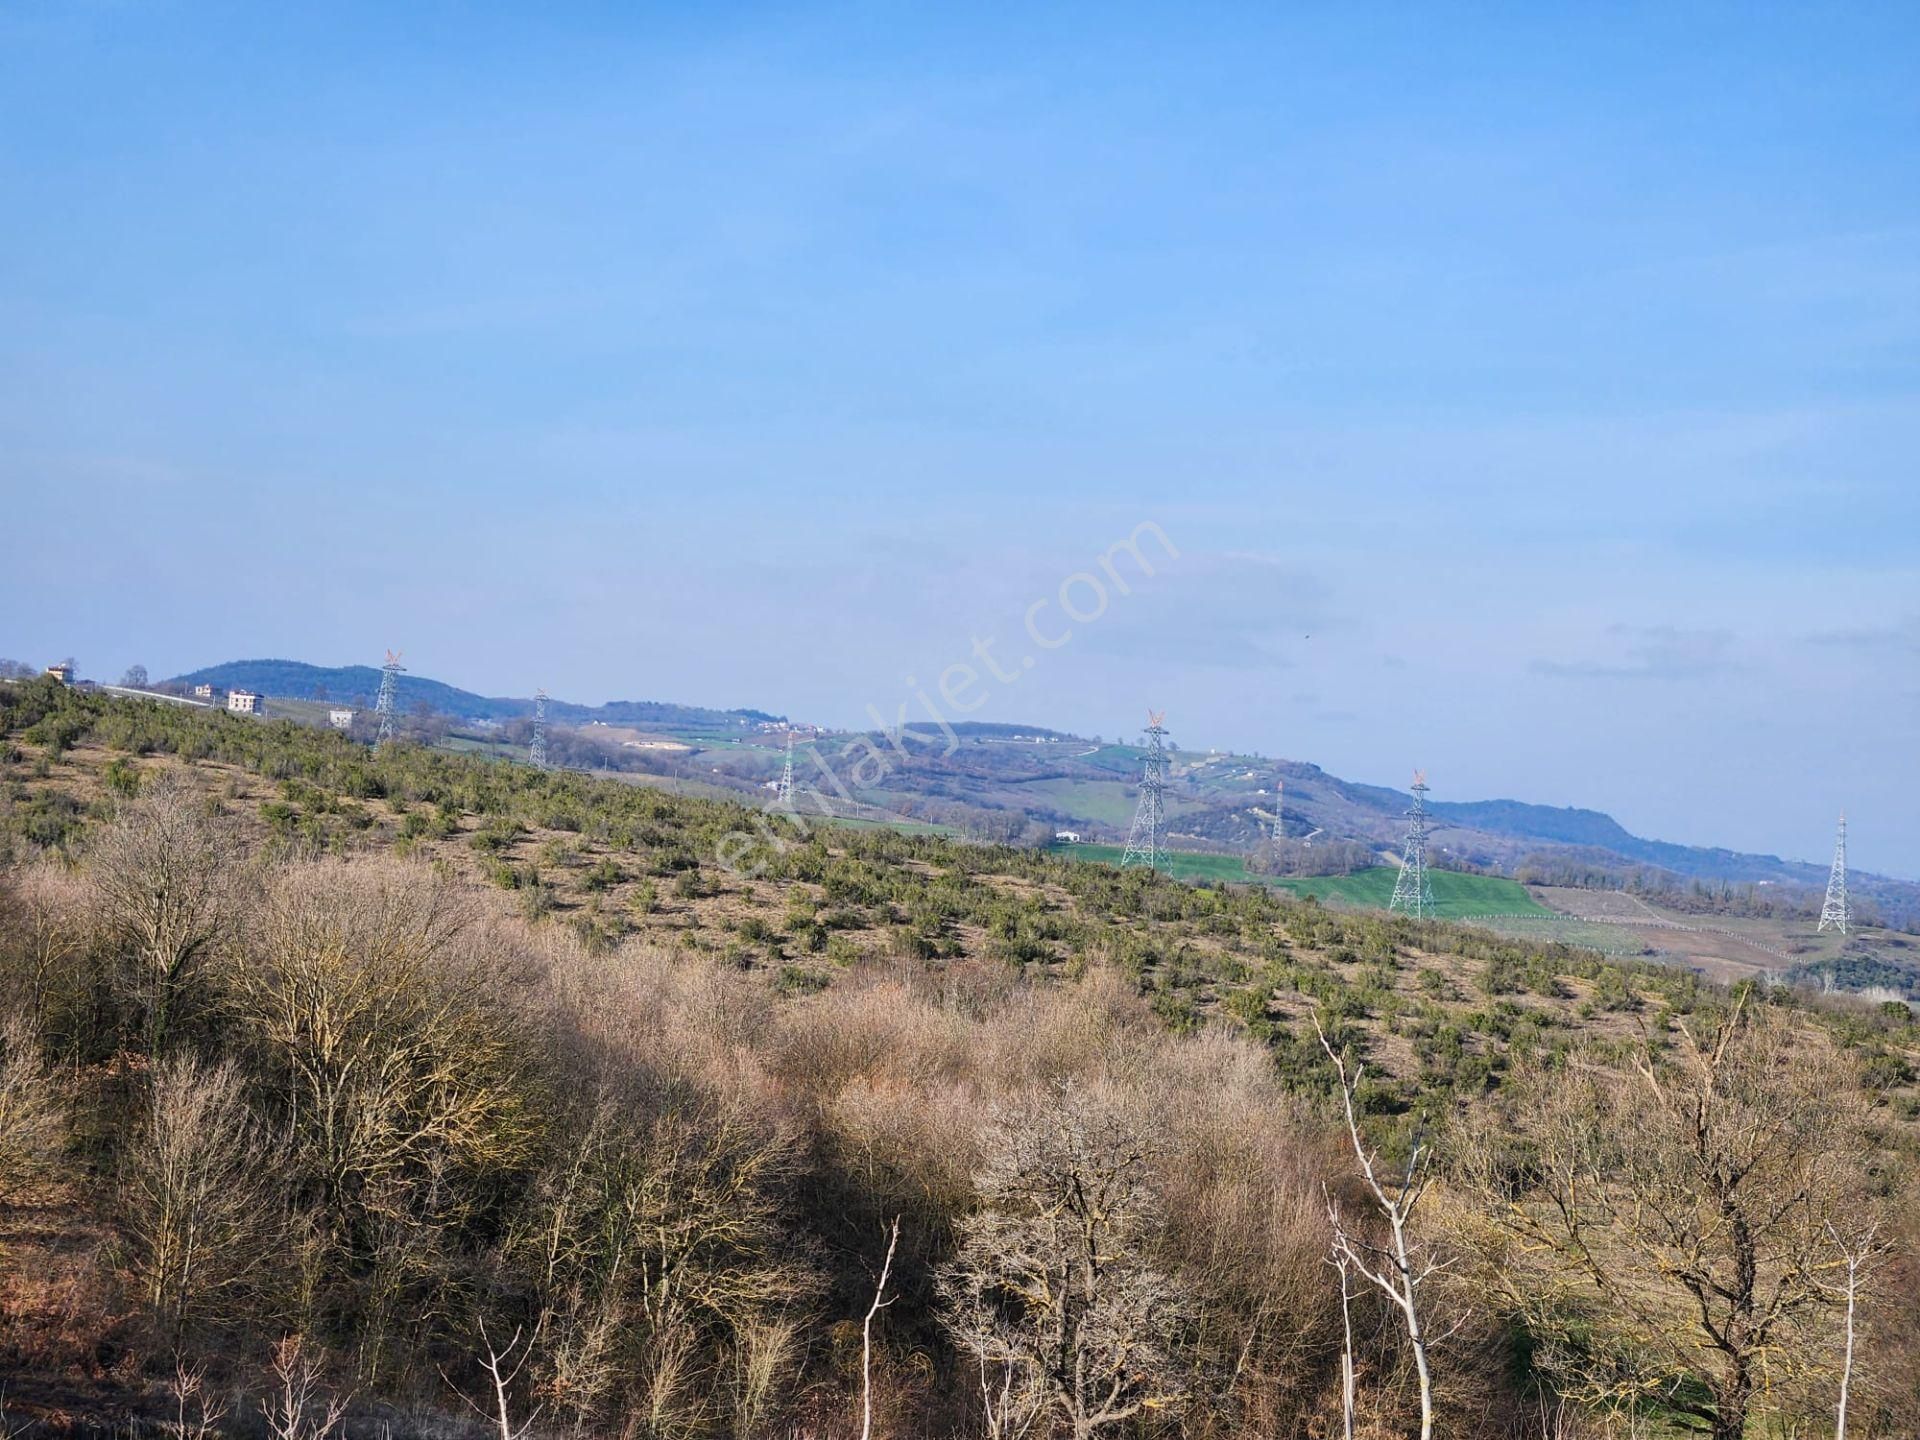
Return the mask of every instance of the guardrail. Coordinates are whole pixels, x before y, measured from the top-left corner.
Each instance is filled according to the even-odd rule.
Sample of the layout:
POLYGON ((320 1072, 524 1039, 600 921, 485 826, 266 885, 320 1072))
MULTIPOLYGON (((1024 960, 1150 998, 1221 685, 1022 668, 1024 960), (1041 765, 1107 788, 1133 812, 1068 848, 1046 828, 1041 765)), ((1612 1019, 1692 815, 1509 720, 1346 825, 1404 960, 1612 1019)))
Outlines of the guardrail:
POLYGON ((209 702, 158 692, 127 687, 101 684, 96 687, 105 693, 128 698, 154 700, 197 708, 217 708, 209 702))

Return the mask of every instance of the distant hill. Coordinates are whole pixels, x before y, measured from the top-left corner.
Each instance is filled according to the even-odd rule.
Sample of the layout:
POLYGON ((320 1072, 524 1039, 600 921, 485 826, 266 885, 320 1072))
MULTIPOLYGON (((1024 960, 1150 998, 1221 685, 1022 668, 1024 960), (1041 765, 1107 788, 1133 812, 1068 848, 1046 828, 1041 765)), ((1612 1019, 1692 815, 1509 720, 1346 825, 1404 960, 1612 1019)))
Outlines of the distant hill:
MULTIPOLYGON (((1072 734, 1034 725, 989 722, 955 721, 949 725, 959 737, 966 738, 1019 740, 1077 741, 1083 738, 1072 734)), ((910 723, 910 728, 917 728, 924 732, 930 732, 935 728, 922 721, 915 726, 910 723)))
MULTIPOLYGON (((1012 835, 1023 825, 1074 828, 1091 840, 1122 841, 1133 807, 1142 754, 1134 745, 1099 745, 1040 725, 957 722, 954 753, 935 726, 910 719, 909 755, 860 787, 859 802, 933 823, 978 827, 982 816, 1008 819, 1012 835)), ((1827 867, 1720 848, 1688 846, 1636 836, 1603 811, 1498 800, 1430 801, 1436 854, 1443 868, 1512 874, 1548 859, 1617 882, 1636 867, 1661 872, 1678 880, 1773 886, 1817 905, 1827 867)), ((1340 779, 1307 762, 1182 750, 1175 755, 1168 789, 1171 832, 1187 846, 1246 854, 1271 837, 1273 796, 1284 785, 1284 822, 1289 839, 1357 840, 1383 856, 1399 850, 1411 797, 1406 791, 1340 779)), ((322 667, 285 659, 230 661, 178 677, 176 683, 251 689, 270 696, 371 705, 381 674, 372 666, 322 667)), ((695 738, 726 739, 786 718, 756 709, 723 710, 656 701, 616 701, 597 706, 550 699, 549 714, 562 725, 607 724, 667 730, 695 738)), ((629 754, 620 762, 757 795, 778 765, 763 747, 726 746, 687 755, 629 754)), ((532 698, 483 696, 424 676, 403 673, 398 682, 402 710, 425 706, 455 720, 509 721, 532 715, 532 698)), ((1895 924, 1920 924, 1920 885, 1855 871, 1855 888, 1895 924)), ((822 736, 814 745, 828 755, 852 736, 822 736)))
POLYGON ((1510 800, 1431 803, 1429 809, 1436 817, 1469 828, 1512 837, 1594 847, 1627 854, 1625 846, 1643 844, 1605 813, 1586 809, 1550 807, 1510 800))
MULTIPOLYGON (((381 669, 364 665, 324 667, 287 659, 256 659, 225 662, 179 676, 169 683, 184 686, 207 683, 221 689, 248 689, 270 698, 323 699, 362 706, 372 705, 381 683, 381 669)), ((653 701, 614 701, 594 707, 555 699, 549 701, 548 714, 560 722, 582 723, 595 720, 610 724, 713 730, 742 730, 784 718, 754 709, 723 710, 653 701)), ((400 709, 411 710, 423 704, 437 714, 460 720, 508 720, 532 715, 534 704, 532 697, 487 697, 420 675, 402 673, 396 682, 400 709)))
POLYGON ((1812 884, 1825 884, 1826 867, 1714 847, 1689 846, 1637 837, 1603 812, 1571 807, 1556 808, 1509 800, 1434 803, 1428 807, 1435 816, 1460 826, 1497 835, 1604 851, 1688 877, 1812 884))

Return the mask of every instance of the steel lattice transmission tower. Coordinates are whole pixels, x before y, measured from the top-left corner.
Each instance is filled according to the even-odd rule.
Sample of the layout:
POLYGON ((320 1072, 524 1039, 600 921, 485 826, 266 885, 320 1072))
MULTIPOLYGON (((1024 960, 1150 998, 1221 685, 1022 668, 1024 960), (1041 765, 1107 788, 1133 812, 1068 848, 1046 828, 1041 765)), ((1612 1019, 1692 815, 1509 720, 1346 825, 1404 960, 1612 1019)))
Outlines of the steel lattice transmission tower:
POLYGON ((1419 918, 1432 918, 1436 909, 1426 861, 1427 829, 1428 823, 1424 799, 1428 791, 1424 772, 1416 771, 1412 788, 1413 802, 1407 814, 1409 818, 1403 862, 1389 905, 1389 911, 1407 913, 1419 918))
POLYGON ((1828 887, 1816 932, 1837 929, 1843 937, 1853 928, 1847 880, 1846 835, 1846 820, 1843 812, 1839 818, 1836 843, 1828 887))
POLYGON ((1164 712, 1150 712, 1145 734, 1146 752, 1139 802, 1120 866, 1144 865, 1157 871, 1167 869, 1168 855, 1165 840, 1165 739, 1164 712))
POLYGON ((794 733, 789 729, 787 736, 784 764, 782 772, 776 787, 776 803, 780 808, 791 811, 794 807, 794 733))
POLYGON ((375 711, 378 722, 376 745, 384 744, 394 738, 396 721, 397 678, 405 669, 400 663, 400 652, 388 649, 382 669, 382 676, 376 700, 375 711))
POLYGON ((536 692, 529 752, 529 761, 536 768, 543 770, 549 768, 547 750, 547 693, 542 686, 536 692))
POLYGON ((1275 799, 1271 838, 1277 843, 1285 839, 1284 824, 1284 780, 1275 780, 1275 799))

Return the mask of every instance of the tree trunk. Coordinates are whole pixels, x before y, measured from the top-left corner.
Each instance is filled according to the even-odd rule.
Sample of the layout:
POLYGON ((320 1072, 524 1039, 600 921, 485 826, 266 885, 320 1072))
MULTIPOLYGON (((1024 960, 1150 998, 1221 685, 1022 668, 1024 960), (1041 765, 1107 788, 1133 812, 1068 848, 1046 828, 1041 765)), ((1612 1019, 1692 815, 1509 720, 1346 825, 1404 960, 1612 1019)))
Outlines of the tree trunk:
POLYGON ((1855 1321, 1859 1263, 1852 1254, 1847 1254, 1848 1274, 1846 1296, 1845 1344, 1843 1369, 1839 1393, 1836 1426, 1836 1440, 1846 1440, 1849 1398, 1854 1360, 1855 1338, 1855 1321))
POLYGON ((1753 1387, 1743 1366, 1720 1388, 1716 1398, 1716 1414, 1712 1423, 1711 1440, 1745 1440, 1747 1409, 1753 1387))

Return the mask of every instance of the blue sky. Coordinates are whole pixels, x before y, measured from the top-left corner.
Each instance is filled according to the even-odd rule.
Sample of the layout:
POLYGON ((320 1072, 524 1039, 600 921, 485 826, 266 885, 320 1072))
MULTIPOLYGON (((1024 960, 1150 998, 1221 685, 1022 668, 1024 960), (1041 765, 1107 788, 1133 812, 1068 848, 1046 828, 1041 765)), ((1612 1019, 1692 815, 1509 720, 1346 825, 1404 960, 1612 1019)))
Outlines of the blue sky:
POLYGON ((1182 743, 1248 748, 1387 783, 1425 766, 1441 799, 1501 796, 1606 808, 1639 833, 1824 859, 1835 810, 1850 811, 1855 863, 1920 876, 1920 816, 1909 801, 1920 747, 1920 14, 1911 7, 1049 7, 634 7, 332 6, 303 17, 260 6, 0 3, 0 654, 169 673, 242 655, 371 662, 393 644, 421 671, 482 691, 755 705, 839 724, 887 713, 986 638, 1014 669, 974 714, 1117 735, 1162 706, 1182 743), (1051 651, 1025 643, 1025 610, 1148 520, 1180 552, 1051 651))

